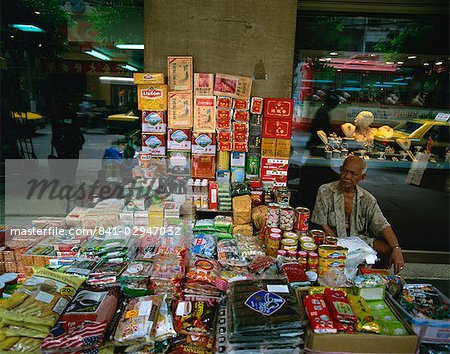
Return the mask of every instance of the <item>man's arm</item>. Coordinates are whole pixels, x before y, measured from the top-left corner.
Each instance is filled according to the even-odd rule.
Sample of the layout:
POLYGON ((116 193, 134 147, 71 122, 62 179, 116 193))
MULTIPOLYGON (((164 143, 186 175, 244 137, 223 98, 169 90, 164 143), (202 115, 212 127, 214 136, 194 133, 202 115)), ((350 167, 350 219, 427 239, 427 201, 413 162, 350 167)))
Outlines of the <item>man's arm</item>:
POLYGON ((404 266, 404 261, 401 249, 397 238, 391 226, 388 226, 381 231, 381 236, 392 249, 391 258, 394 265, 394 274, 398 274, 402 270, 404 266))

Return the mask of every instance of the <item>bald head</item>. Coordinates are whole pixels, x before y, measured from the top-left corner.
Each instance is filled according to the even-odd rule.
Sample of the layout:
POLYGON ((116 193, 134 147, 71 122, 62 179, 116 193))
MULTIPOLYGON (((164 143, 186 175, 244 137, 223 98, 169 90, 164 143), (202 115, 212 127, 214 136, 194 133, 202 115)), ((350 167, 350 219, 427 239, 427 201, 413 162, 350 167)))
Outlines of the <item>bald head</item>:
POLYGON ((356 186, 360 181, 364 180, 366 176, 365 174, 367 166, 364 160, 358 157, 354 156, 350 156, 344 160, 344 162, 340 170, 340 179, 339 183, 341 187, 344 191, 350 191, 354 190, 356 186))
POLYGON ((346 158, 343 163, 343 167, 353 167, 361 171, 362 174, 366 173, 367 169, 367 165, 365 161, 361 158, 356 156, 350 156, 346 158))

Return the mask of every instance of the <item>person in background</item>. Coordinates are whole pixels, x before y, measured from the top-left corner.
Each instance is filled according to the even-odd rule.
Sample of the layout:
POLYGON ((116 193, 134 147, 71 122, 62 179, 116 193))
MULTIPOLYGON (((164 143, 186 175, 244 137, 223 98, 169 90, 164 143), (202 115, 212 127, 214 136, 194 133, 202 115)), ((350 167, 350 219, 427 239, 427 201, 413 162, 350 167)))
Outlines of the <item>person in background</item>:
POLYGON ((323 100, 323 104, 316 112, 313 118, 310 129, 311 137, 307 144, 307 148, 311 149, 319 145, 322 145, 322 141, 320 139, 317 135, 317 131, 321 130, 325 132, 328 136, 331 132, 330 115, 330 111, 334 109, 338 105, 340 101, 338 96, 330 93, 325 96, 323 100))
POLYGON ((374 196, 357 184, 366 178, 366 163, 360 157, 352 156, 346 159, 340 169, 340 180, 322 185, 319 189, 311 221, 321 226, 327 235, 337 237, 358 236, 370 245, 377 253, 380 260, 374 265, 379 268, 390 268, 393 263, 395 274, 399 273, 404 267, 403 255, 397 238, 391 226, 384 216, 374 196))

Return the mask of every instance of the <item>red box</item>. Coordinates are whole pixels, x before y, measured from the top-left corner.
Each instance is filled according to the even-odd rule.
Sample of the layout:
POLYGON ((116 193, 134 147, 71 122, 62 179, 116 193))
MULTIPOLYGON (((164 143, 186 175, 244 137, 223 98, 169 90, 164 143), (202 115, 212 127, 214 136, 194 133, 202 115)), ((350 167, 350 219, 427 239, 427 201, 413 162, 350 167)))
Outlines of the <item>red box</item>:
POLYGON ((228 119, 226 120, 231 120, 232 118, 233 111, 229 109, 217 109, 216 114, 217 121, 218 120, 223 120, 228 119))
POLYGON ((234 120, 237 121, 248 122, 250 116, 249 111, 241 110, 235 110, 234 115, 234 120))
POLYGON ((233 108, 235 109, 248 110, 249 108, 250 103, 249 100, 241 99, 234 99, 233 102, 233 108))
POLYGON ((232 151, 232 142, 218 142, 218 150, 221 151, 232 151))
POLYGON ((292 120, 293 114, 293 108, 294 104, 292 99, 272 98, 264 98, 264 117, 281 118, 292 120))
POLYGON ((165 156, 166 152, 166 135, 147 133, 142 133, 142 152, 147 153, 156 156, 165 156))
POLYGON ((235 142, 237 141, 233 142, 233 151, 236 152, 247 152, 248 148, 248 146, 247 142, 235 142))
POLYGON ((233 141, 238 142, 247 142, 248 139, 247 134, 246 132, 238 132, 236 131, 234 132, 233 141))
POLYGON ((271 181, 281 183, 287 183, 287 176, 289 159, 282 159, 262 157, 261 162, 261 177, 260 177, 262 181, 271 181))
POLYGON ((232 107, 232 98, 230 97, 220 96, 218 97, 217 98, 217 106, 218 108, 222 108, 231 109, 232 107))
POLYGON ((215 159, 215 155, 192 155, 192 178, 215 178, 215 168, 216 164, 215 159))
POLYGON ((209 184, 209 209, 216 210, 218 209, 218 183, 214 181, 210 181, 209 184))
POLYGON ((167 146, 168 150, 191 150, 191 140, 192 138, 190 129, 169 129, 167 136, 167 146))
POLYGON ((220 142, 231 142, 232 140, 232 132, 230 131, 219 131, 217 134, 217 141, 220 142))
POLYGON ((252 97, 251 100, 250 109, 250 113, 255 114, 262 114, 263 110, 263 98, 259 97, 252 97))
POLYGON ((291 138, 292 120, 290 119, 284 120, 277 118, 272 118, 264 117, 263 122, 262 137, 267 138, 274 138, 289 139, 291 138))
POLYGON ((192 132, 192 154, 198 154, 215 155, 216 151, 216 133, 210 133, 192 132))
POLYGON ((233 125, 233 130, 234 134, 238 133, 245 133, 245 135, 248 131, 248 127, 247 123, 238 122, 234 122, 233 125))

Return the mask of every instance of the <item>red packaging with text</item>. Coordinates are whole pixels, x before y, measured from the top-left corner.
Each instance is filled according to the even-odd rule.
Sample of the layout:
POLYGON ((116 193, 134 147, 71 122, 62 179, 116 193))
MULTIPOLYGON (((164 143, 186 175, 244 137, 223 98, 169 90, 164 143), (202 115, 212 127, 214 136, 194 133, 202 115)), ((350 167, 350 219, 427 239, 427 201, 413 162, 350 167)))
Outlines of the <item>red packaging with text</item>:
POLYGON ((263 117, 263 126, 262 137, 267 138, 273 138, 290 139, 291 137, 292 119, 284 120, 275 118, 271 118, 263 117))
POLYGON ((263 98, 259 97, 252 97, 251 100, 250 109, 250 113, 255 114, 262 114, 263 110, 263 98))
POLYGON ((268 117, 277 118, 287 119, 291 120, 293 116, 293 99, 273 98, 264 98, 264 117, 268 117))
POLYGON ((237 121, 248 122, 249 120, 250 115, 248 111, 240 110, 235 110, 234 113, 233 117, 235 121, 237 121))
POLYGON ((249 109, 249 100, 241 99, 234 99, 233 102, 233 107, 234 109, 247 110, 249 109))

